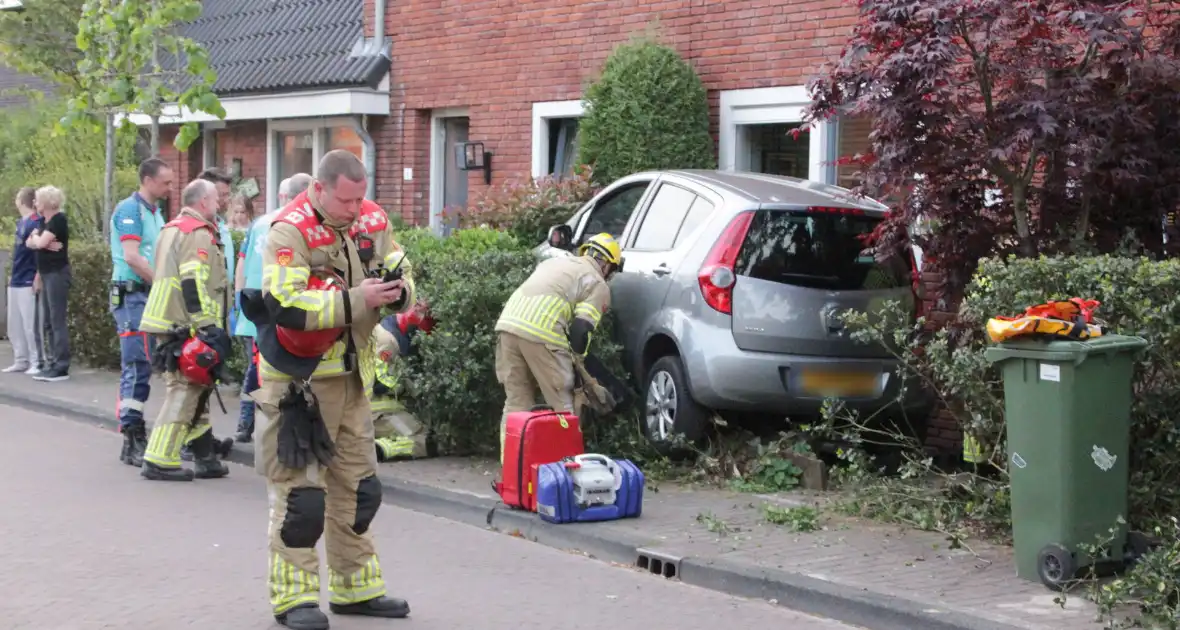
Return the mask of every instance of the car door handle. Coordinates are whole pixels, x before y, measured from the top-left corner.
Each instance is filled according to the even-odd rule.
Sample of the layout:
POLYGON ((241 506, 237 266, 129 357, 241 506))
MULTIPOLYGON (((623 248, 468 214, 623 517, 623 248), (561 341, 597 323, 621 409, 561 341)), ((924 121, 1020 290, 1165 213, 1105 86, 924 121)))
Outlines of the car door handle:
POLYGON ((671 269, 665 264, 661 264, 661 265, 653 269, 653 273, 658 276, 663 276, 667 275, 671 273, 671 269))

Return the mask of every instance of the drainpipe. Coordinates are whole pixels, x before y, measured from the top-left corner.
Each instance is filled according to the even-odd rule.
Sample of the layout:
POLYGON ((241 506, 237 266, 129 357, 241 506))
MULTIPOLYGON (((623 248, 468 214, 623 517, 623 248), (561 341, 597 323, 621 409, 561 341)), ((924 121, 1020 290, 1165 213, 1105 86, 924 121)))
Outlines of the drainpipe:
POLYGON ((387 3, 390 0, 375 0, 374 35, 374 39, 378 50, 382 55, 386 54, 385 43, 385 22, 387 3))
POLYGON ((375 201, 376 176, 376 164, 377 160, 375 143, 367 130, 368 115, 351 116, 352 127, 361 140, 365 148, 365 153, 364 165, 367 177, 367 183, 366 198, 375 201))

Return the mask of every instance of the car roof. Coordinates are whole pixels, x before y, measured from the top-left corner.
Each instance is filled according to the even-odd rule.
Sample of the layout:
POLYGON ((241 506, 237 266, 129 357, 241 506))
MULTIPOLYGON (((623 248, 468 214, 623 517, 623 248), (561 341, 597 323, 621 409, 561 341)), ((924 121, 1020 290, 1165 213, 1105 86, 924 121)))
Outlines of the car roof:
POLYGON ((827 206, 855 208, 882 213, 888 212, 888 207, 867 197, 857 195, 847 189, 833 185, 790 177, 746 172, 707 170, 668 170, 650 172, 654 174, 665 175, 683 179, 708 187, 725 196, 739 199, 751 204, 766 205, 795 204, 813 206, 827 206))

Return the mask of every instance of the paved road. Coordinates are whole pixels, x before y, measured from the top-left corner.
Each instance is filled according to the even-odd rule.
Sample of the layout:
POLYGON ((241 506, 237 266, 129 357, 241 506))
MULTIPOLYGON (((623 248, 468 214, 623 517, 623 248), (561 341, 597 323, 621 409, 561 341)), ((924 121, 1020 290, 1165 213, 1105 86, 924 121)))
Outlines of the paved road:
MULTIPOLYGON (((275 627, 265 600, 265 534, 267 513, 264 484, 252 470, 233 465, 230 478, 186 484, 159 484, 140 479, 135 471, 116 461, 119 436, 67 420, 0 405, 0 497, 4 497, 0 527, 0 618, 5 629, 67 630, 173 628, 217 628, 251 630, 275 627)), ((498 534, 385 505, 374 526, 391 591, 410 600, 414 613, 410 620, 333 619, 334 630, 364 630, 387 626, 425 629, 538 630, 619 630, 747 628, 790 628, 794 630, 849 630, 849 626, 800 614, 762 602, 739 599, 653 577, 498 534)))

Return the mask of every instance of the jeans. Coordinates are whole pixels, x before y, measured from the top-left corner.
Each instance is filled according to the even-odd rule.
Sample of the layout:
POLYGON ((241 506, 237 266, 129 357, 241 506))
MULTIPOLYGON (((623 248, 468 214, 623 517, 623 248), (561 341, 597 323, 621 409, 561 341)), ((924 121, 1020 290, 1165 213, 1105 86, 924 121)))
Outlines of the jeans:
POLYGON ((238 428, 239 432, 253 433, 255 422, 256 403, 248 396, 259 388, 259 383, 257 367, 254 361, 254 350, 253 339, 249 337, 241 337, 246 346, 248 362, 242 387, 242 396, 238 428))
POLYGON ((68 264, 61 269, 41 274, 42 290, 39 296, 43 334, 47 349, 47 368, 54 371, 68 372, 70 365, 70 343, 67 322, 67 308, 69 292, 72 285, 72 270, 68 264))
POLYGON ((122 305, 112 310, 119 336, 121 356, 121 371, 119 389, 118 414, 121 428, 125 429, 131 426, 144 424, 144 412, 150 392, 151 358, 156 340, 151 335, 138 331, 146 305, 148 294, 143 292, 125 294, 122 305))
POLYGON ((39 338, 36 332, 36 306, 37 298, 31 287, 8 287, 7 318, 8 336, 12 343, 14 354, 14 367, 40 367, 43 361, 39 338))

